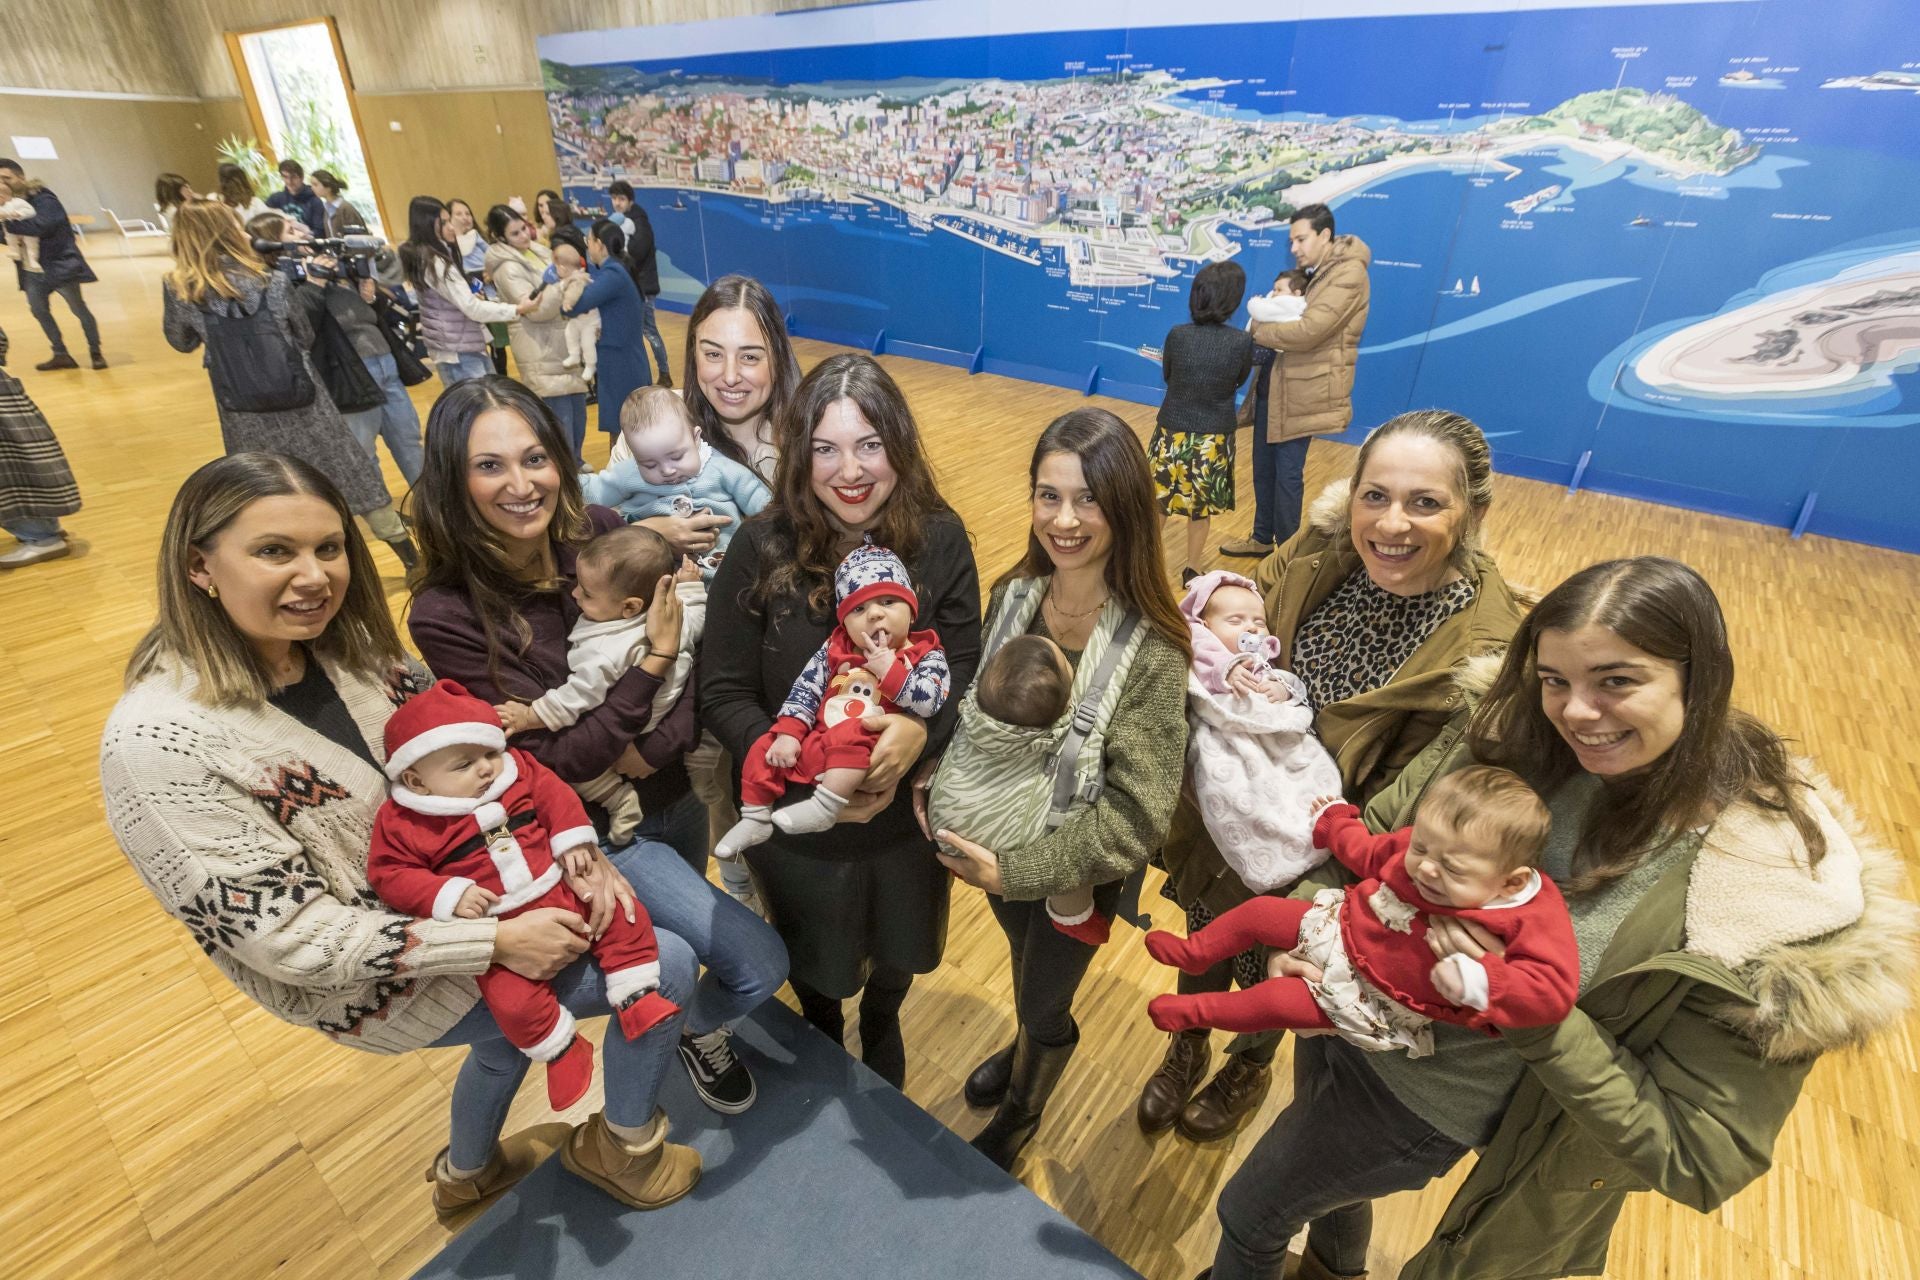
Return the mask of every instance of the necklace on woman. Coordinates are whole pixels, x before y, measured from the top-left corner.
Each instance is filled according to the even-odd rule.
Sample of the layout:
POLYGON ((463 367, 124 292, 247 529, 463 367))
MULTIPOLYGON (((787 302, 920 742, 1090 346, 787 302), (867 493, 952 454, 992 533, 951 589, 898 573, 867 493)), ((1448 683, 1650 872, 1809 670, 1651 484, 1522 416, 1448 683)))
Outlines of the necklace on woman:
POLYGON ((1058 600, 1053 592, 1049 591, 1044 602, 1051 607, 1056 618, 1063 620, 1079 620, 1090 616, 1102 608, 1111 596, 1110 588, 1088 609, 1077 612, 1068 611, 1058 600))

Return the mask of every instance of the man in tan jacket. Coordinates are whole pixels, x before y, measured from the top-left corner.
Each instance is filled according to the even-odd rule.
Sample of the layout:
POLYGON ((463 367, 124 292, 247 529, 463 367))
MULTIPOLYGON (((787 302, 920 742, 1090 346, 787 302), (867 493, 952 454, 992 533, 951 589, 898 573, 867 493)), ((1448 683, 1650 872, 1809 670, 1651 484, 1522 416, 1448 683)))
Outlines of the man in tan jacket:
POLYGON ((1222 544, 1221 552, 1232 556, 1263 557, 1288 540, 1298 528, 1302 509, 1304 465, 1311 436, 1344 432, 1352 419, 1351 396, 1359 346, 1368 313, 1370 248, 1356 236, 1336 235, 1333 213, 1323 204, 1310 204, 1292 213, 1288 241, 1296 264, 1308 272, 1305 313, 1297 320, 1256 324, 1252 334, 1257 343, 1278 353, 1254 394, 1266 417, 1255 414, 1254 480, 1256 512, 1252 536, 1222 544))

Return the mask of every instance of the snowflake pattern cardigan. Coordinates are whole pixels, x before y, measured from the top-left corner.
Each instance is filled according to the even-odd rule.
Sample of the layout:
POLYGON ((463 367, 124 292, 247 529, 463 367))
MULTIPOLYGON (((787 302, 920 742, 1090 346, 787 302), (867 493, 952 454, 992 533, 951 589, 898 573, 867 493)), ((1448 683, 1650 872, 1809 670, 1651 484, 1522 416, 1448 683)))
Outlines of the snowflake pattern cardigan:
MULTIPOLYGON (((375 896, 365 875, 371 832, 387 790, 385 777, 358 756, 269 704, 217 708, 194 699, 195 677, 172 671, 143 679, 123 695, 108 719, 101 746, 102 786, 110 827, 140 878, 231 982, 270 1013, 353 1047, 387 1054, 425 1047, 453 1026, 478 998, 474 978, 491 963, 496 920, 418 920, 394 913, 375 896)), ((322 664, 376 759, 384 760, 383 729, 392 709, 426 685, 424 671, 401 667, 382 683, 322 664)))

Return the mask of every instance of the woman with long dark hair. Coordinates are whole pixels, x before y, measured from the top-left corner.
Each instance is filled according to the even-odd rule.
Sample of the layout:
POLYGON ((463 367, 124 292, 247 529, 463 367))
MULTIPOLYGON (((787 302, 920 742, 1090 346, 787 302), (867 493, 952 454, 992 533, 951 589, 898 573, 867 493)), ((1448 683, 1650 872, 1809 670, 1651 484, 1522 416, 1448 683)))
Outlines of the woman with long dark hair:
MULTIPOLYGON (((573 591, 578 553, 596 534, 621 526, 616 512, 586 505, 560 427, 537 395, 511 379, 490 375, 459 384, 441 395, 429 417, 427 465, 414 497, 422 557, 407 622, 414 642, 437 676, 458 681, 487 702, 527 701, 568 682, 568 636, 581 615, 573 591)), ((514 742, 570 783, 583 783, 615 768, 630 779, 645 814, 627 857, 632 889, 661 929, 681 937, 707 969, 687 1016, 679 1051, 697 1092, 710 1107, 728 1114, 744 1111, 756 1097, 752 1076, 732 1052, 727 1025, 771 995, 785 977, 786 959, 778 938, 760 919, 708 885, 693 866, 705 861, 706 816, 691 795, 682 757, 697 737, 692 696, 683 697, 654 730, 640 737, 679 642, 680 609, 670 576, 656 584, 647 617, 653 655, 612 684, 601 704, 567 728, 519 735, 514 742)), ((587 810, 604 833, 605 813, 591 803, 587 810)))
MULTIPOLYGON (((1546 800, 1553 822, 1541 869, 1563 889, 1581 955, 1580 1000, 1562 1024, 1487 1035, 1437 1023, 1430 1057, 1365 1052, 1332 1035, 1301 1039, 1295 1053, 1294 1097, 1221 1193, 1214 1280, 1280 1276, 1291 1236, 1310 1221, 1303 1277, 1365 1275, 1372 1200, 1438 1178, 1472 1148, 1481 1154, 1427 1243, 1399 1273, 1406 1280, 1508 1280, 1606 1271, 1609 1236, 1626 1195, 1648 1189, 1707 1213, 1759 1176, 1817 1058, 1897 1023, 1912 999, 1916 913, 1900 896, 1901 864, 1854 820, 1843 798, 1764 723, 1730 705, 1735 668, 1719 603, 1699 573, 1676 561, 1645 557, 1591 565, 1548 594, 1523 621, 1488 688, 1482 667, 1460 687, 1469 708, 1366 811, 1374 830, 1404 826, 1432 779, 1471 762, 1497 763, 1522 774, 1546 800)), ((1434 919, 1427 938, 1437 956, 1498 954, 1499 943, 1470 921, 1434 919)), ((1320 975, 1289 956, 1288 971, 1315 981, 1320 975)))
MULTIPOLYGON (((1002 613, 1012 609, 1018 633, 1042 636, 1058 644, 1076 670, 1115 644, 1124 648, 1111 677, 1118 689, 1094 728, 1100 733, 1104 784, 1098 798, 1006 865, 962 831, 928 832, 940 842, 939 856, 960 878, 984 891, 1009 944, 1017 1026, 1014 1041, 982 1062, 965 1084, 968 1103, 996 1111, 973 1145, 1006 1169, 1030 1140, 1080 1037, 1071 1002, 1098 948, 1056 929, 1042 902, 1047 896, 1092 886, 1095 910, 1111 919, 1124 881, 1162 844, 1175 807, 1185 763, 1187 670, 1192 645, 1161 561, 1159 516, 1145 454, 1130 427, 1107 410, 1087 408, 1062 415, 1041 433, 1030 462, 1030 513, 1026 550, 993 587, 986 630, 998 635, 1002 613)), ((932 767, 916 779, 916 808, 925 822, 923 791, 932 767)))
POLYGON ((607 435, 618 436, 621 409, 630 393, 652 382, 644 340, 641 297, 633 268, 624 255, 625 235, 611 220, 601 219, 594 224, 586 242, 591 279, 573 307, 561 310, 568 319, 595 309, 600 313, 601 331, 597 342, 599 426, 607 435))
POLYGON ((258 194, 246 172, 241 166, 229 162, 220 164, 217 169, 218 201, 232 211, 242 224, 254 217, 271 211, 258 194))
POLYGON ((772 506, 740 528, 711 587, 707 637, 697 669, 702 721, 737 761, 769 727, 796 679, 834 628, 834 572, 847 551, 867 540, 893 551, 907 565, 919 603, 916 626, 938 633, 952 671, 951 691, 943 710, 928 721, 899 712, 869 722, 880 731, 865 789, 855 795, 833 829, 803 836, 778 832, 746 853, 763 901, 792 956, 792 983, 807 1020, 840 1043, 845 1034, 842 1000, 859 995, 862 1061, 898 1087, 907 1066, 898 1012, 914 976, 936 968, 944 949, 951 880, 915 823, 904 783, 927 750, 939 751, 953 727, 959 701, 977 666, 980 639, 978 581, 966 528, 940 495, 910 410, 895 381, 868 355, 847 353, 827 358, 801 382, 793 403, 772 506))
POLYGON ((516 305, 477 297, 468 281, 456 246, 451 214, 437 198, 416 195, 410 203, 408 237, 398 250, 403 276, 420 304, 422 328, 430 358, 446 387, 493 372, 486 354, 488 343, 484 324, 509 321, 533 311, 539 304, 529 298, 516 305))

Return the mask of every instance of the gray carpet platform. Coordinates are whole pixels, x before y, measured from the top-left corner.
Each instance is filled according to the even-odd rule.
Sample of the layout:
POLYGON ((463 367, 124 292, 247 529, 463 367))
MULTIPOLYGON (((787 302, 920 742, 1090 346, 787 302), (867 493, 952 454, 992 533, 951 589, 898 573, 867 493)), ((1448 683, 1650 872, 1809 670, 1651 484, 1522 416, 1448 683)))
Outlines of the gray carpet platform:
POLYGON ((824 1278, 902 1277, 917 1280, 982 1280, 987 1277, 1136 1277, 1132 1269, 778 1002, 770 1001, 741 1025, 735 1043, 757 1077, 758 1101, 738 1117, 719 1116, 701 1105, 676 1061, 661 1097, 674 1122, 673 1140, 691 1144, 703 1155, 705 1174, 691 1196, 660 1211, 633 1212, 550 1160, 490 1208, 416 1275, 420 1277, 513 1277, 517 1280, 600 1280, 611 1277, 824 1278))

